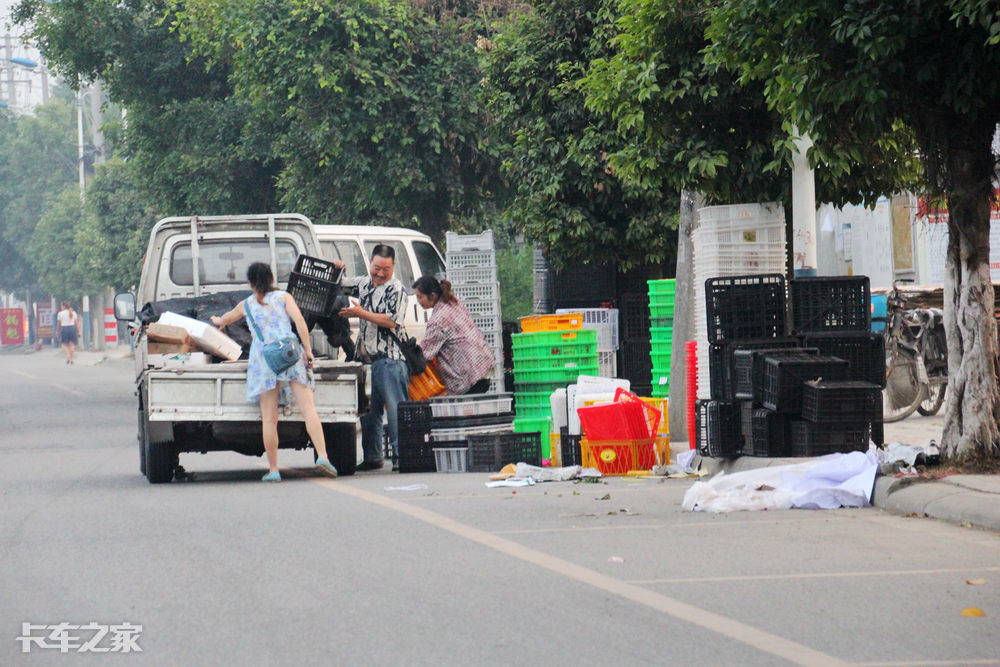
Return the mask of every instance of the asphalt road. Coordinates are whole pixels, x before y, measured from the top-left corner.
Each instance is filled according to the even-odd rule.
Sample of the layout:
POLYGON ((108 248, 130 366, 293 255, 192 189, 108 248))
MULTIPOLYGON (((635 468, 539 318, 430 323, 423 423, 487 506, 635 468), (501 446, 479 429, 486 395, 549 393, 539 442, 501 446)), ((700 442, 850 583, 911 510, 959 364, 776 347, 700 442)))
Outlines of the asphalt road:
POLYGON ((681 511, 680 501, 693 480, 608 478, 603 484, 548 483, 520 489, 486 489, 484 475, 366 473, 331 481, 312 476, 310 452, 280 452, 286 482, 262 484, 263 461, 234 454, 181 455, 195 481, 150 486, 139 473, 131 361, 122 359, 66 366, 56 351, 29 355, 0 354, 0 664, 105 664, 114 657, 23 642, 25 622, 48 628, 28 633, 46 637, 58 623, 143 626, 135 641, 143 652, 119 660, 152 664, 543 665, 771 665, 784 664, 949 665, 1000 664, 1000 535, 924 519, 893 516, 872 508, 709 515, 681 511), (971 607, 985 616, 962 616, 971 607))

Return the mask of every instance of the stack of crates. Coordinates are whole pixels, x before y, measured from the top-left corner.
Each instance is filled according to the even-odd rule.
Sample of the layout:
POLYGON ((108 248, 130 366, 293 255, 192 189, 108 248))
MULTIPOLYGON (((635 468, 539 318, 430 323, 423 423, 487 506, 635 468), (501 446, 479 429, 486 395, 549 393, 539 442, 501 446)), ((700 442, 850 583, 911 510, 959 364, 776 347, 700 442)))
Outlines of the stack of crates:
POLYGON ((494 353, 494 370, 490 387, 490 393, 504 392, 504 374, 500 295, 497 273, 496 252, 492 229, 479 234, 462 235, 451 232, 446 232, 446 253, 447 275, 455 294, 470 313, 474 322, 483 334, 494 353))
POLYGON ((552 414, 550 397, 553 392, 575 382, 579 375, 598 375, 597 330, 581 328, 583 318, 578 314, 542 315, 521 319, 522 328, 526 333, 512 335, 512 350, 514 371, 515 432, 542 432, 543 458, 551 459, 550 442, 547 436, 551 431, 552 414))
POLYGON ((598 374, 602 377, 617 378, 617 353, 619 346, 619 310, 612 308, 583 308, 581 309, 557 309, 556 314, 567 315, 577 313, 582 316, 582 328, 587 329, 593 329, 597 332, 598 374))
POLYGON ((658 398, 666 398, 669 394, 669 387, 676 285, 676 279, 647 280, 649 298, 651 349, 652 381, 651 396, 658 398))
POLYGON ((692 233, 695 295, 695 325, 698 366, 698 399, 710 399, 709 348, 712 341, 706 317, 706 281, 712 278, 756 274, 786 274, 785 226, 783 209, 775 204, 737 204, 707 207, 698 210, 698 226, 692 233))

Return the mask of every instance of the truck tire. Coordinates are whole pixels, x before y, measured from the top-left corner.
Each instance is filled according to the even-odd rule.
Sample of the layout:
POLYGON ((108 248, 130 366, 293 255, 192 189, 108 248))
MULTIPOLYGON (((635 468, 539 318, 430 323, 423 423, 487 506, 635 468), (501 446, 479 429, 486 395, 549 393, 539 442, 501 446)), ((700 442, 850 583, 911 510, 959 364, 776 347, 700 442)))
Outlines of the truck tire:
POLYGON ((146 398, 144 389, 140 392, 143 408, 140 412, 142 423, 140 442, 142 449, 140 457, 140 463, 147 479, 151 484, 167 483, 172 481, 178 462, 178 455, 173 445, 172 432, 172 424, 157 421, 155 430, 151 428, 146 407, 146 398))
POLYGON ((357 461, 357 423, 328 423, 322 425, 326 445, 329 458, 340 476, 349 476, 355 473, 357 461))

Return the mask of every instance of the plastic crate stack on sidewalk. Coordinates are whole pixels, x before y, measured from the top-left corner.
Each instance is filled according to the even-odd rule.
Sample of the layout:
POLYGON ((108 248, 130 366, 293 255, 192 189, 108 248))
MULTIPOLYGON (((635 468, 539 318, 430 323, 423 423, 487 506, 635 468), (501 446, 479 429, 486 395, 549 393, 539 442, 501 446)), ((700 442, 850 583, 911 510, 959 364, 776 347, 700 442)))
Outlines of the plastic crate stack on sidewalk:
POLYGON ((647 281, 649 298, 652 377, 651 396, 663 399, 669 395, 669 385, 672 348, 674 308, 675 306, 676 280, 672 279, 647 281))
MULTIPOLYGON (((547 435, 551 432, 552 414, 551 394, 556 390, 564 388, 575 381, 579 375, 598 375, 597 330, 582 328, 582 316, 578 313, 571 314, 539 315, 521 318, 522 333, 512 335, 516 419, 513 426, 516 432, 540 432, 547 435)), ((543 458, 551 459, 550 442, 543 436, 543 458)))
POLYGON ((706 317, 709 341, 710 400, 699 400, 696 405, 696 430, 698 450, 712 457, 757 456, 814 456, 867 449, 872 424, 881 425, 881 386, 870 381, 879 371, 878 350, 870 344, 862 351, 842 341, 870 339, 870 310, 867 277, 797 279, 792 282, 790 304, 783 274, 717 277, 706 281, 706 317), (794 314, 795 328, 789 331, 789 308, 794 314), (825 347, 814 345, 818 339, 825 347))
POLYGON ((446 254, 447 274, 454 293, 471 314, 473 320, 494 352, 495 365, 489 393, 503 392, 504 374, 500 294, 498 281, 495 244, 492 229, 479 234, 465 235, 446 232, 446 254))
POLYGON ((556 314, 563 315, 578 314, 582 316, 582 329, 594 329, 597 333, 597 346, 599 377, 617 378, 617 353, 619 346, 619 310, 612 308, 587 308, 569 309, 556 309, 556 314))
POLYGON ((785 274, 786 268, 784 212, 782 208, 774 204, 743 204, 706 207, 698 210, 699 225, 692 234, 695 295, 695 325, 698 365, 698 398, 710 399, 709 354, 710 337, 706 318, 706 281, 713 278, 754 274, 785 274))
POLYGON ((513 433, 513 394, 449 396, 400 403, 398 410, 399 440, 399 472, 435 472, 496 471, 508 463, 524 462, 541 465, 541 433, 513 433))

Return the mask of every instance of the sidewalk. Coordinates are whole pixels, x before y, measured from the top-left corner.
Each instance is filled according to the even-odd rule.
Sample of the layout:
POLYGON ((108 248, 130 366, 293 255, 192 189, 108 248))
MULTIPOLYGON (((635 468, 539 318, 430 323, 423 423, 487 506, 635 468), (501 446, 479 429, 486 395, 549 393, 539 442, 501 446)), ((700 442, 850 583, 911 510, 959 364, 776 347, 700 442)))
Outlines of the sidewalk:
MULTIPOLYGON (((109 360, 131 358, 131 353, 128 346, 124 346, 103 351, 76 349, 74 356, 76 366, 95 366, 109 360)), ((54 348, 46 345, 37 351, 30 346, 5 346, 0 349, 0 353, 12 355, 37 355, 42 357, 56 359, 62 362, 65 358, 61 348, 54 348)))
MULTIPOLYGON (((990 474, 978 475, 956 474, 933 480, 910 477, 890 477, 879 475, 876 479, 872 496, 872 505, 883 510, 905 516, 928 517, 962 525, 1000 532, 1000 475, 990 474)), ((936 416, 925 417, 915 414, 899 422, 885 425, 885 443, 897 442, 913 445, 925 445, 940 441, 943 424, 943 411, 936 416)), ((800 462, 802 459, 742 457, 732 460, 696 457, 694 465, 700 464, 711 476, 721 472, 731 473, 759 468, 800 462)), ((686 442, 680 442, 673 448, 675 452, 688 446, 686 442)))

